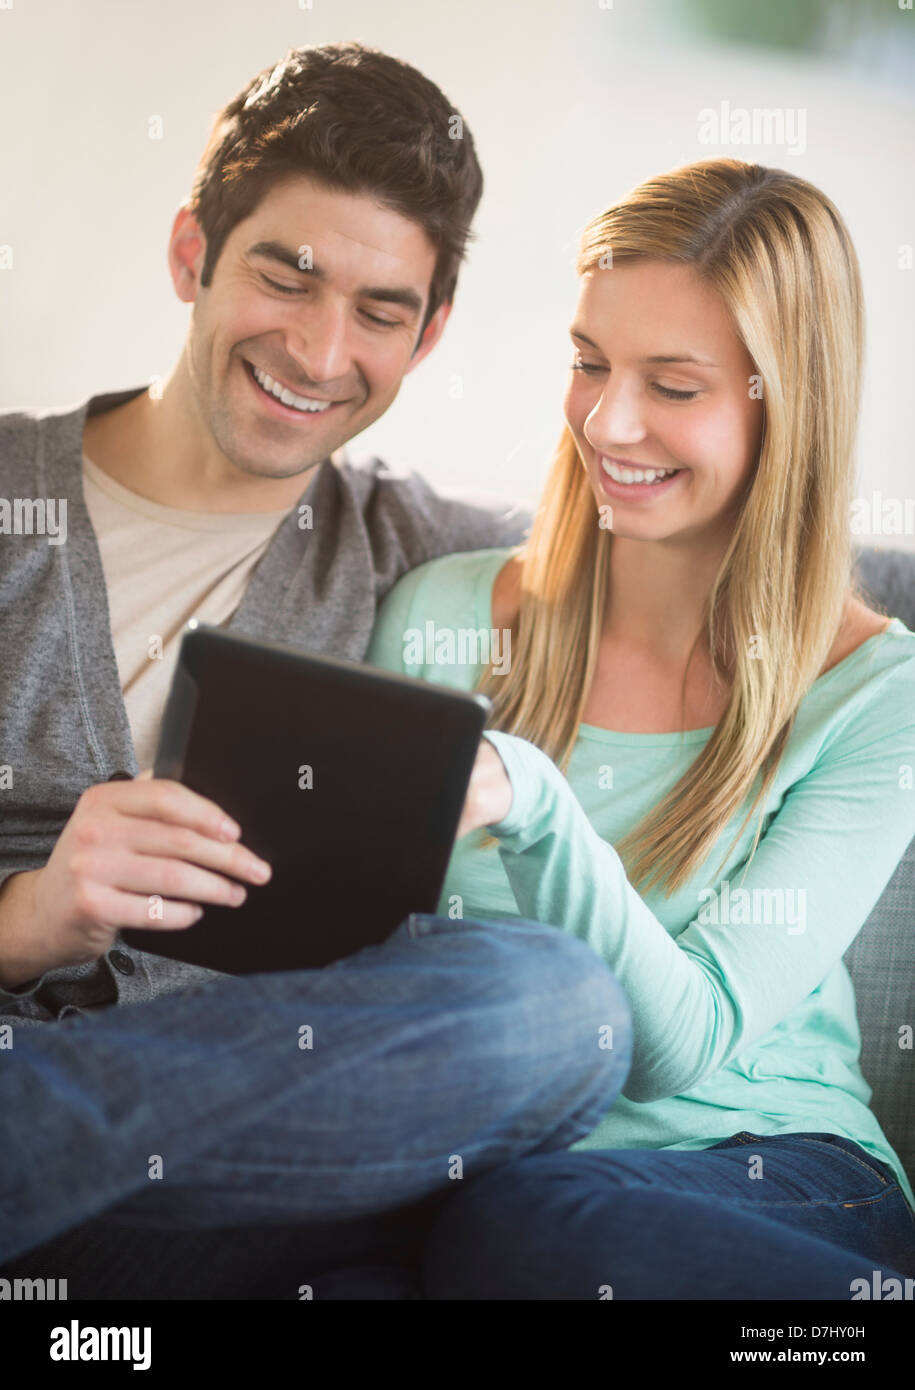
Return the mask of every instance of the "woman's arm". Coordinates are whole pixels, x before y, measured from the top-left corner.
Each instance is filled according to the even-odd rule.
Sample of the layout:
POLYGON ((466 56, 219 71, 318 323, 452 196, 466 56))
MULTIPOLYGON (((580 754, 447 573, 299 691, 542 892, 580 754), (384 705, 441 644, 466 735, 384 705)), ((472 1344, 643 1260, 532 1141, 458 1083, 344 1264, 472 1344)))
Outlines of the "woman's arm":
MULTIPOLYGON (((486 734, 501 756, 512 784, 513 800, 508 816, 487 828, 500 839, 500 856, 522 916, 562 927, 588 943, 608 963, 625 990, 633 1012, 635 1043, 632 1069, 623 1094, 632 1101, 648 1102, 689 1091, 773 1028, 816 989, 852 943, 915 834, 915 706, 910 669, 903 669, 909 716, 881 734, 860 719, 825 751, 809 773, 791 788, 759 844, 750 869, 741 877, 743 865, 734 866, 726 897, 722 883, 696 903, 696 917, 674 939, 629 883, 617 852, 596 833, 564 777, 546 755, 527 741, 499 732, 486 734), (752 913, 747 921, 739 918, 737 888, 743 889, 752 913)), ((712 873, 729 842, 726 838, 707 862, 712 873)))

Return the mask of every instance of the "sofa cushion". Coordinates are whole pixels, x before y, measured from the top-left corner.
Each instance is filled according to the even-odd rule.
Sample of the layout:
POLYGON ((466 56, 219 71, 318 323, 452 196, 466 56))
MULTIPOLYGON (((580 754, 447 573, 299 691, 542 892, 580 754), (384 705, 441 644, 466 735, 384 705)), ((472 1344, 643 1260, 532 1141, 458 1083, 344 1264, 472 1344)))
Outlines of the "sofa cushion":
MULTIPOLYGON (((854 983, 862 1042, 861 1069, 873 1092, 870 1105, 915 1186, 915 1052, 905 1030, 915 1029, 915 839, 844 958, 854 983)), ((900 619, 915 631, 915 553, 864 549, 857 551, 857 575, 870 605, 900 619)))

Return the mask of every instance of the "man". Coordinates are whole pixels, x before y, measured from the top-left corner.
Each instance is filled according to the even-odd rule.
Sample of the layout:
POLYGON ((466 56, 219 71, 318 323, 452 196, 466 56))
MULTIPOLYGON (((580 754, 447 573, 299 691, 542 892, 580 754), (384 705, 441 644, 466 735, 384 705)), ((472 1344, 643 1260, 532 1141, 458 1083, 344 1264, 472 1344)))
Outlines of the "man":
POLYGON ((189 618, 355 660, 364 658, 377 602, 403 572, 442 553, 519 542, 528 518, 516 508, 488 508, 439 496, 417 476, 395 477, 377 460, 359 469, 332 455, 387 410, 403 380, 442 336, 482 182, 470 134, 440 91, 411 67, 355 44, 296 50, 251 81, 220 114, 168 244, 175 292, 193 307, 185 349, 161 391, 136 388, 57 411, 9 411, 0 415, 0 460, 10 498, 42 499, 65 533, 0 535, 0 620, 5 659, 0 681, 0 758, 6 766, 0 846, 0 1020, 4 1119, 24 1142, 0 1179, 0 1263, 46 1247, 85 1275, 80 1296, 125 1291, 122 1276, 103 1282, 111 1250, 133 1249, 123 1230, 131 1224, 169 1233, 208 1228, 295 1225, 309 1233, 301 1258, 318 1260, 315 1224, 394 1213, 447 1191, 449 1157, 464 1144, 477 1171, 532 1147, 569 1145, 595 1124, 612 1081, 611 1064, 591 1040, 620 1000, 588 951, 553 930, 411 917, 386 944, 323 971, 236 979, 133 950, 118 939, 120 926, 149 926, 149 897, 162 898, 161 930, 186 928, 206 902, 232 903, 264 877, 217 807, 178 784, 148 776, 178 643, 189 618), (532 995, 543 1003, 523 1067, 502 1061, 505 1035, 530 1026, 532 995), (304 1022, 324 1041, 310 1056, 292 1044, 304 1022), (121 1221, 107 1255, 92 1244, 121 1221))

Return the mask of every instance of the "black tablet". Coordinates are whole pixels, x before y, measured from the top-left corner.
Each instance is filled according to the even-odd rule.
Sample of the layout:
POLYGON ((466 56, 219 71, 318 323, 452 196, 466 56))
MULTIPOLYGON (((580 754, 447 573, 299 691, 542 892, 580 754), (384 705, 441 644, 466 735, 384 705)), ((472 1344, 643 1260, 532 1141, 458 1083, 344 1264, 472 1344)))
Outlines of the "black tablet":
POLYGON ((241 842, 271 864, 274 874, 265 886, 246 883, 247 899, 240 907, 206 905, 199 921, 184 930, 121 929, 124 942, 138 949, 234 974, 316 968, 382 941, 411 913, 435 913, 490 701, 480 696, 200 625, 184 633, 163 721, 153 776, 175 779, 213 800, 242 827, 241 842))

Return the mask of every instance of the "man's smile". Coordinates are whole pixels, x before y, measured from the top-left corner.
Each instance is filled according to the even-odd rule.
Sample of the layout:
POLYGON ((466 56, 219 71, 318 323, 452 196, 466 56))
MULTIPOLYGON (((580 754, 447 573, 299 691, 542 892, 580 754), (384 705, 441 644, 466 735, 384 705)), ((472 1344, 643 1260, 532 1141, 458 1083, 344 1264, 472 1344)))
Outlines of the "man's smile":
POLYGON ((318 415, 326 415, 346 402, 295 393, 289 388, 243 358, 245 372, 260 400, 268 409, 286 419, 293 419, 299 422, 318 415))

